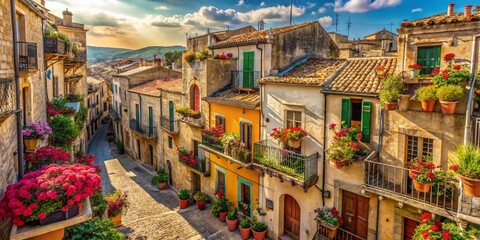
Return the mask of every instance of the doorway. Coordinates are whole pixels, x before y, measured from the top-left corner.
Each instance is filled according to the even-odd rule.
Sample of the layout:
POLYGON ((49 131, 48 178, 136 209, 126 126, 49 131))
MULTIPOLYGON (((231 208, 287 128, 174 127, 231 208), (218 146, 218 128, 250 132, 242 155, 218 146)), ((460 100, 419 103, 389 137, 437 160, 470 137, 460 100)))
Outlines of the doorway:
POLYGON ((149 151, 150 163, 153 167, 154 165, 154 155, 153 146, 149 144, 149 151))
POLYGON ((194 193, 194 194, 201 191, 201 180, 200 175, 194 172, 192 172, 192 193, 194 193))
POLYGON ((172 186, 173 186, 173 180, 172 167, 171 163, 168 159, 167 162, 167 168, 169 176, 169 180, 168 184, 172 186))
POLYGON ((285 195, 284 214, 284 232, 290 237, 294 239, 299 239, 300 235, 300 214, 301 216, 299 204, 297 202, 293 197, 289 195, 285 195))
POLYGON ((368 239, 368 225, 369 203, 369 198, 364 197, 347 191, 343 191, 342 208, 342 216, 344 220, 343 228, 347 231, 352 233, 363 239, 368 239))
POLYGON ((141 152, 140 141, 137 139, 136 143, 137 141, 137 149, 138 153, 137 151, 138 157, 138 158, 141 162, 142 158, 141 160, 141 152))
POLYGON ((415 231, 417 227, 420 223, 414 220, 408 218, 404 218, 404 230, 403 235, 404 235, 403 239, 406 240, 412 240, 415 233, 415 231))

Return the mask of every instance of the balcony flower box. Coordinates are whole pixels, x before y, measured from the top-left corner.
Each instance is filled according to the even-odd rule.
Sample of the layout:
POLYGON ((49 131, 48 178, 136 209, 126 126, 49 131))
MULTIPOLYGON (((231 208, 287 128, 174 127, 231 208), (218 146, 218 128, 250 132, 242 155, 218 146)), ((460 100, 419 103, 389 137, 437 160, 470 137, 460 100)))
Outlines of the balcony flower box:
POLYGON ((317 218, 318 223, 328 229, 328 231, 327 235, 328 239, 333 239, 336 237, 338 228, 343 224, 343 219, 339 216, 339 212, 335 207, 331 207, 325 206, 324 207, 316 209, 315 211, 317 214, 317 218))
POLYGON ((292 127, 288 128, 284 128, 280 129, 274 128, 271 133, 270 136, 280 142, 286 142, 290 147, 295 148, 299 148, 301 145, 301 141, 308 135, 306 131, 299 127, 292 127))
POLYGON ((336 129, 336 124, 332 123, 327 127, 335 134, 332 142, 326 150, 327 157, 331 161, 333 166, 338 169, 351 165, 358 157, 362 152, 360 146, 358 143, 362 138, 362 134, 358 133, 356 128, 348 128, 336 129))

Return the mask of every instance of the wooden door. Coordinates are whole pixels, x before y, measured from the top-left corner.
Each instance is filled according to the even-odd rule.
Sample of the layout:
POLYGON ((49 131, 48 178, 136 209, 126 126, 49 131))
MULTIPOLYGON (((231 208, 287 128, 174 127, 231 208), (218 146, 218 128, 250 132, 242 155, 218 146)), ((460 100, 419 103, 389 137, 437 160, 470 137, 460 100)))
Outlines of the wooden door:
POLYGON ((368 224, 369 202, 369 198, 364 197, 347 191, 343 191, 342 216, 344 220, 343 228, 347 231, 352 233, 366 240, 368 236, 368 224))
POLYGON ((420 223, 414 220, 408 218, 404 218, 404 240, 412 240, 415 233, 415 230, 416 228, 420 223))
POLYGON ((172 166, 170 161, 167 161, 167 166, 169 177, 169 185, 173 185, 173 177, 172 166))
POLYGON ((200 192, 201 190, 201 179, 199 174, 192 172, 192 192, 195 193, 200 192))
POLYGON ((295 199, 289 195, 285 195, 284 219, 284 232, 289 236, 294 239, 299 239, 300 235, 300 209, 299 205, 295 199))

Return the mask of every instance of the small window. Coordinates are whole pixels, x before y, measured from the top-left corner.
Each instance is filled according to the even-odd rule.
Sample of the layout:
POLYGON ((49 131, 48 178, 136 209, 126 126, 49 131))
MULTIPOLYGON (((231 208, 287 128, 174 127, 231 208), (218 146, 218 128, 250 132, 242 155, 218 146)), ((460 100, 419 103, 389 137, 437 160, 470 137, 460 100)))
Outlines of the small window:
POLYGON ((226 193, 226 177, 225 172, 217 168, 216 171, 216 192, 219 192, 226 193))
POLYGON ((302 113, 299 111, 286 111, 286 126, 287 128, 292 127, 302 127, 301 121, 302 117, 302 113))
POLYGON ((422 66, 422 70, 419 72, 422 74, 429 74, 436 68, 440 68, 441 52, 441 46, 429 46, 427 47, 418 47, 417 50, 417 63, 422 66))
POLYGON ((168 146, 171 150, 173 147, 173 141, 172 137, 169 136, 168 139, 168 146))
POLYGON ((222 125, 222 131, 226 132, 225 131, 225 118, 222 116, 220 116, 216 115, 215 118, 215 125, 217 126, 222 125))
POLYGON ((417 137, 413 136, 407 136, 406 142, 407 140, 406 158, 407 162, 409 162, 415 158, 418 157, 433 157, 433 139, 417 137))
POLYGON ((252 141, 252 125, 248 123, 242 122, 240 122, 240 140, 245 144, 248 149, 251 149, 252 141))

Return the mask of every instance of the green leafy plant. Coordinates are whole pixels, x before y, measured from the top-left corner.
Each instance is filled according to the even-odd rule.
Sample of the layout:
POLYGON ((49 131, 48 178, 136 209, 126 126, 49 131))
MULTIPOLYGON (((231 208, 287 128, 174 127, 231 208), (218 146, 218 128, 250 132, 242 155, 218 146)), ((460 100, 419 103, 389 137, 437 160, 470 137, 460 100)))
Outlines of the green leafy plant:
POLYGON ((206 49, 197 54, 196 58, 199 60, 205 60, 212 57, 208 49, 206 49))
POLYGON ((245 217, 244 220, 243 219, 240 223, 240 228, 245 229, 251 227, 251 224, 249 219, 245 217))
POLYGON ((219 213, 221 212, 225 212, 229 211, 230 207, 232 206, 232 202, 229 201, 225 196, 221 196, 221 197, 217 199, 212 203, 211 212, 213 215, 218 216, 219 213))
POLYGON ((458 68, 457 65, 452 68, 446 69, 442 71, 438 70, 438 73, 433 76, 432 81, 437 88, 448 85, 455 85, 459 86, 468 81, 471 79, 471 75, 469 71, 466 67, 462 67, 458 68))
POLYGON ((197 59, 197 55, 196 54, 192 52, 192 53, 187 54, 184 56, 184 60, 189 63, 190 63, 196 60, 197 59))
POLYGON ((106 197, 106 199, 108 206, 108 216, 110 217, 114 217, 127 211, 129 207, 128 195, 126 191, 122 192, 118 190, 116 190, 116 191, 106 197))
POLYGON ((96 191, 91 197, 90 195, 90 200, 92 211, 92 216, 95 217, 102 217, 102 216, 107 208, 108 206, 108 204, 105 198, 102 194, 100 190, 98 191, 96 191))
POLYGON ((431 85, 433 86, 427 86, 421 87, 416 91, 415 98, 419 101, 425 101, 436 100, 437 98, 436 94, 436 90, 435 86, 431 85))
POLYGON ((266 230, 267 229, 267 225, 263 222, 259 221, 254 221, 252 225, 252 229, 257 232, 262 232, 266 230))
POLYGON ((120 153, 118 154, 123 154, 125 150, 124 143, 120 141, 117 141, 115 145, 116 145, 117 151, 120 153))
POLYGON ((385 103, 389 103, 398 102, 400 97, 400 92, 396 90, 381 90, 379 94, 379 98, 383 107, 385 105, 385 103))
POLYGON ((151 184, 155 186, 159 183, 166 183, 169 179, 169 174, 165 172, 165 170, 164 169, 160 169, 157 173, 158 174, 151 179, 151 184))
POLYGON ((455 102, 460 100, 464 95, 464 91, 461 86, 451 85, 446 85, 437 89, 436 94, 436 95, 440 101, 455 102))
POLYGON ((385 80, 381 81, 380 85, 381 87, 379 94, 379 98, 383 106, 385 103, 394 102, 398 102, 401 93, 405 92, 406 89, 403 82, 401 77, 398 75, 391 75, 393 76, 388 76, 385 80))
POLYGON ((180 106, 182 107, 178 107, 176 110, 176 112, 184 116, 187 116, 190 112, 190 108, 187 106, 180 106))
POLYGON ((93 240, 123 240, 124 238, 123 234, 116 229, 114 223, 108 219, 102 219, 98 217, 95 217, 90 220, 67 228, 65 230, 65 235, 64 239, 75 240, 82 240, 86 239, 93 240))
POLYGON ((187 189, 181 189, 178 193, 177 195, 180 200, 188 200, 190 198, 191 194, 191 190, 187 189))
POLYGON ((232 220, 234 220, 238 218, 238 210, 237 208, 233 208, 233 209, 229 211, 227 215, 227 219, 232 220))
POLYGON ((51 121, 50 126, 52 129, 52 136, 53 144, 55 147, 63 149, 67 151, 71 151, 72 144, 78 136, 79 131, 74 122, 71 116, 61 115, 55 115, 51 121))
POLYGON ((450 169, 456 171, 461 175, 469 178, 476 179, 480 179, 480 148, 476 147, 471 144, 467 144, 465 145, 459 145, 455 151, 452 157, 449 159, 451 164, 450 169))
POLYGON ((433 240, 446 240, 450 239, 453 240, 468 239, 472 239, 468 234, 459 227, 458 224, 450 220, 443 220, 439 218, 435 219, 432 219, 431 214, 427 212, 423 212, 420 216, 422 220, 420 226, 419 224, 415 230, 415 233, 413 237, 414 240, 422 240, 426 239, 433 240))
POLYGON ((66 101, 75 102, 79 102, 83 101, 84 98, 82 94, 77 94, 69 93, 71 94, 67 94, 65 95, 65 99, 66 101))
POLYGON ((194 196, 195 201, 200 202, 204 202, 208 201, 208 195, 206 193, 202 192, 198 191, 200 192, 197 192, 194 196))

